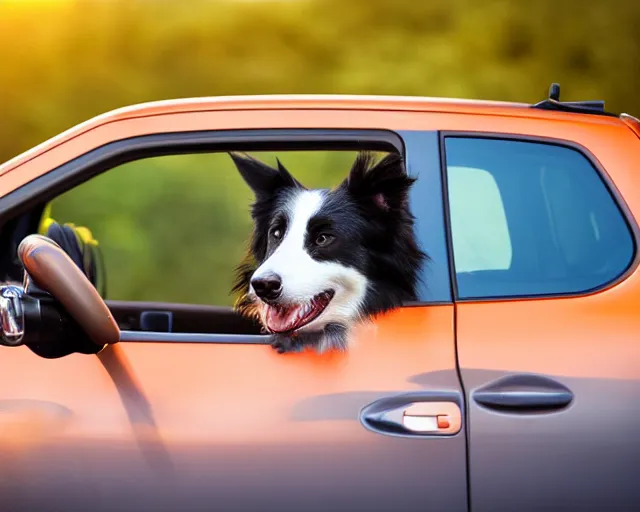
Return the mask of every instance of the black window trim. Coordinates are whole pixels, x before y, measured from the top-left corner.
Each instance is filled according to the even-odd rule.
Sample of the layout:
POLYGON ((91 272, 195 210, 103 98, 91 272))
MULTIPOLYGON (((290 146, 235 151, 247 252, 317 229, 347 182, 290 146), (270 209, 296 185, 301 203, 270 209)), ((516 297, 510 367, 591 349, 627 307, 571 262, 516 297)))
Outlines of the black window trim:
POLYGON ((625 280, 634 273, 640 263, 640 254, 638 250, 640 237, 640 230, 635 218, 623 196, 617 188, 614 181, 597 158, 588 148, 577 142, 559 138, 520 134, 493 132, 454 130, 440 130, 439 137, 441 172, 442 178, 445 224, 451 282, 451 288, 455 303, 466 303, 507 302, 527 300, 544 300, 562 298, 576 298, 590 296, 613 288, 625 280), (448 187, 447 158, 445 143, 445 138, 464 138, 528 142, 555 146, 576 151, 586 158, 596 171, 598 175, 621 215, 631 235, 633 247, 633 256, 625 269, 615 277, 595 287, 579 292, 565 292, 538 294, 524 294, 504 296, 499 295, 488 297, 460 297, 457 282, 457 276, 455 268, 448 187))
MULTIPOLYGON (((155 133, 119 139, 93 148, 37 177, 6 195, 0 198, 0 226, 4 225, 7 220, 26 211, 39 203, 44 203, 100 174, 123 164, 147 158, 194 153, 215 151, 222 152, 229 149, 251 151, 257 151, 267 147, 270 152, 278 147, 289 148, 294 145, 309 149, 322 149, 339 147, 343 149, 357 148, 369 143, 372 147, 393 149, 405 156, 406 151, 402 138, 392 130, 362 129, 280 129, 265 128, 255 129, 205 130, 155 133)), ((17 172, 18 168, 8 172, 17 172)))

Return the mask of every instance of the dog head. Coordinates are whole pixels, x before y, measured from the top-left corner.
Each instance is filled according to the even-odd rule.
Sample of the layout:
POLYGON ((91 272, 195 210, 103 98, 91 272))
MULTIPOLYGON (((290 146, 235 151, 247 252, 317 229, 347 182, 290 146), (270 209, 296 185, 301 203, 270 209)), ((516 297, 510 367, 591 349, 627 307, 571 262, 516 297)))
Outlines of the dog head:
POLYGON ((332 324, 347 326, 360 319, 401 305, 403 301, 415 299, 419 268, 425 255, 417 246, 413 231, 413 218, 408 209, 408 192, 414 180, 407 175, 400 156, 392 153, 376 163, 371 153, 363 152, 356 159, 346 179, 335 189, 308 189, 295 179, 278 159, 276 169, 246 155, 230 154, 236 167, 255 195, 251 213, 254 223, 249 260, 240 266, 234 290, 241 293, 239 309, 255 314, 268 331, 278 334, 309 331, 319 331, 332 324))

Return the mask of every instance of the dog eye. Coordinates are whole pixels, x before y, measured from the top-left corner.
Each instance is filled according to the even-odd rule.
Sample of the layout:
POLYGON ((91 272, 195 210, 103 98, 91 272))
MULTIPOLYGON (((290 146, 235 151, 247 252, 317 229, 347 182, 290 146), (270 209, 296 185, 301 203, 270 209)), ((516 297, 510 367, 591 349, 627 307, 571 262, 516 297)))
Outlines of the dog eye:
POLYGON ((324 234, 319 234, 315 240, 315 244, 320 247, 328 245, 334 238, 332 235, 324 234))
POLYGON ((273 227, 271 231, 271 236, 276 239, 280 239, 282 236, 282 232, 281 228, 277 227, 273 227))

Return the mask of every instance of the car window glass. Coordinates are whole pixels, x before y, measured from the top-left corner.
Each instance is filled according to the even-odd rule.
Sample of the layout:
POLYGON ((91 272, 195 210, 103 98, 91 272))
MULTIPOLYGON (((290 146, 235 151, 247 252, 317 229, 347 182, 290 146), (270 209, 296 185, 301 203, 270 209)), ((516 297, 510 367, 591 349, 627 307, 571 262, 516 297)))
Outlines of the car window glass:
POLYGON ((633 259, 634 244, 631 232, 620 210, 597 170, 583 154, 572 148, 538 142, 462 137, 447 137, 445 143, 452 240, 458 294, 459 298, 507 297, 563 294, 584 292, 605 285, 623 273, 633 259))

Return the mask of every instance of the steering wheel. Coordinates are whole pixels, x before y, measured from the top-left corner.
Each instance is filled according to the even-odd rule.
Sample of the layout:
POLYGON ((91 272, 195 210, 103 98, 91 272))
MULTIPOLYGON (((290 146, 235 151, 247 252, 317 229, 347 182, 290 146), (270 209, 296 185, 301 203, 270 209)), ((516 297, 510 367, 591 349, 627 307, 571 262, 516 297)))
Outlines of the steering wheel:
MULTIPOLYGON (((50 238, 37 234, 33 234, 24 238, 18 246, 18 256, 25 270, 24 281, 24 294, 29 295, 32 281, 36 287, 49 294, 58 302, 84 332, 95 347, 76 349, 68 348, 56 350, 68 353, 76 352, 97 353, 107 345, 120 342, 120 330, 111 312, 93 284, 64 250, 50 238)), ((68 340, 61 340, 58 345, 68 344, 68 340)), ((44 357, 61 357, 58 353, 44 357)))

